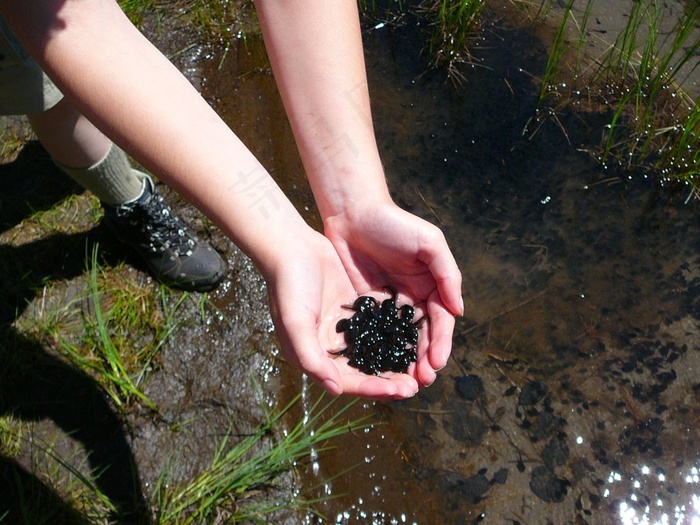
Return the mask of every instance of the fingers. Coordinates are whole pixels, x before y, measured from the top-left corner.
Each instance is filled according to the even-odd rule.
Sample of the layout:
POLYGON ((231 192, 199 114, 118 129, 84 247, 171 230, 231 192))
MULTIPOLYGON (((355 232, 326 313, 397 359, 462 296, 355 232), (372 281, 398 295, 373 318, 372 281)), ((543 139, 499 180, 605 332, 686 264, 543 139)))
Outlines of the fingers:
POLYGON ((408 375, 404 374, 388 374, 385 376, 369 376, 357 371, 353 371, 343 376, 344 393, 349 395, 378 400, 384 399, 386 400, 410 398, 418 392, 418 384, 415 379, 408 375))
POLYGON ((455 316, 462 316, 464 313, 464 305, 461 293, 462 276, 455 259, 451 252, 441 231, 437 230, 439 238, 429 244, 431 248, 426 262, 436 283, 440 298, 451 314, 455 316))
POLYGON ((403 399, 411 397, 418 391, 418 383, 414 378, 405 374, 388 374, 382 377, 367 375, 349 366, 346 358, 332 356, 326 349, 322 348, 318 338, 318 329, 314 320, 310 318, 289 316, 286 320, 286 329, 279 334, 287 360, 305 373, 315 382, 331 394, 337 396, 343 394, 371 399, 403 399))
POLYGON ((411 397, 417 393, 419 389, 418 382, 411 376, 404 374, 388 374, 384 376, 371 376, 350 368, 345 358, 333 357, 326 353, 310 361, 302 361, 299 366, 316 382, 323 388, 330 393, 337 396, 342 394, 371 399, 403 399, 411 397))
POLYGON ((452 340, 455 324, 455 320, 454 316, 436 301, 429 301, 429 309, 431 322, 430 327, 430 346, 428 354, 429 361, 434 370, 439 370, 445 367, 448 361, 452 347, 452 340))
POLYGON ((321 347, 315 323, 296 323, 287 325, 291 328, 286 341, 281 342, 288 360, 305 373, 314 381, 320 385, 327 391, 336 396, 341 395, 344 391, 342 378, 338 370, 327 356, 327 352, 321 347))
POLYGON ((428 386, 434 382, 438 371, 446 366, 451 352, 455 320, 454 315, 445 308, 438 297, 433 297, 428 300, 429 323, 427 332, 428 346, 425 352, 419 359, 416 365, 416 377, 421 386, 428 386))

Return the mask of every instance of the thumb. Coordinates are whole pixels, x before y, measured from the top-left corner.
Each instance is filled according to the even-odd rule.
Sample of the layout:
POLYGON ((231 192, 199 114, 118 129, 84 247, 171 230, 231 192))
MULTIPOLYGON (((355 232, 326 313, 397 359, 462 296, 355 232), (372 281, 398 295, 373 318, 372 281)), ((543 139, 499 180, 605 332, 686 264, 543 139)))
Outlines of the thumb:
POLYGON ((428 266, 432 275, 436 282, 439 295, 441 300, 449 312, 455 316, 462 316, 464 313, 464 302, 461 294, 462 276, 458 266, 443 237, 443 247, 433 254, 432 259, 428 261, 428 266))
POLYGON ((342 381, 339 371, 327 355, 327 351, 322 348, 319 341, 315 323, 302 322, 294 324, 294 328, 285 332, 286 337, 280 337, 284 353, 292 364, 297 367, 332 395, 338 396, 343 393, 342 381))

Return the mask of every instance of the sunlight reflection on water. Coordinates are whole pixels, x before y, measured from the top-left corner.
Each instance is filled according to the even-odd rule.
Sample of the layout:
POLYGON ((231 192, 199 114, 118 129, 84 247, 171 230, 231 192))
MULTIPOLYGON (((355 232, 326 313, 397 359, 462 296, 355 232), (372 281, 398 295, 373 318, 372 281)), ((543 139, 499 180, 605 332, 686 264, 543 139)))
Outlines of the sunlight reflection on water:
MULTIPOLYGON (((618 505, 618 514, 621 525, 665 525, 669 524, 686 525, 700 525, 700 495, 691 492, 686 495, 689 501, 685 504, 674 503, 671 509, 667 498, 657 490, 655 499, 642 495, 649 484, 655 487, 660 487, 674 493, 672 480, 668 480, 664 473, 645 465, 639 469, 638 477, 623 481, 623 476, 615 471, 611 471, 608 480, 608 486, 623 482, 635 489, 618 505), (639 502, 644 503, 640 508, 639 502), (667 481, 672 482, 667 485, 667 481)), ((686 473, 678 475, 685 484, 697 486, 700 482, 700 472, 697 465, 693 465, 686 473)), ((603 496, 608 497, 610 493, 610 488, 606 488, 603 496)))

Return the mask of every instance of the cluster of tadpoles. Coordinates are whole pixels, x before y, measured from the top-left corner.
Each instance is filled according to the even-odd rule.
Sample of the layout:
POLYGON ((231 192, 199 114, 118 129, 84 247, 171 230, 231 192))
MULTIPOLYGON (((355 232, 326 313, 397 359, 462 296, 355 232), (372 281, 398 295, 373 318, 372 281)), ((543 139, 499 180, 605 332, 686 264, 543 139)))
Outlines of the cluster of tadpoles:
POLYGON ((369 375, 387 371, 405 373, 412 362, 417 360, 416 348, 418 341, 418 329, 424 318, 414 321, 414 308, 407 304, 398 307, 396 303, 396 291, 386 286, 392 295, 380 303, 373 296, 359 296, 351 306, 343 306, 355 312, 351 318, 341 319, 336 326, 337 333, 343 332, 347 348, 331 353, 348 357, 350 365, 369 375))

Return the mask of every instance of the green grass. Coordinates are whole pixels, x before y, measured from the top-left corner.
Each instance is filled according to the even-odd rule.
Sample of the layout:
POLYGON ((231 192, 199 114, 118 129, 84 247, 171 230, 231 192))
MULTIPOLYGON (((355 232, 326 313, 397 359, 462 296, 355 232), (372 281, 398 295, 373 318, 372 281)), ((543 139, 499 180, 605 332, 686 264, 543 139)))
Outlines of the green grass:
POLYGON ((178 24, 195 30, 198 37, 207 42, 216 42, 229 47, 232 39, 245 37, 248 32, 259 33, 259 27, 254 14, 253 0, 241 0, 237 1, 225 0, 119 0, 119 4, 132 21, 138 26, 142 25, 147 14, 153 13, 156 20, 163 20, 164 18, 179 19, 178 24))
POLYGON ((0 417, 0 456, 11 457, 17 456, 21 450, 21 443, 25 433, 25 426, 21 420, 9 415, 0 417))
POLYGON ((567 62, 567 70, 573 69, 575 75, 580 74, 581 62, 581 51, 586 43, 586 31, 591 12, 593 1, 587 1, 581 21, 577 20, 573 13, 575 0, 568 0, 550 47, 546 65, 542 76, 538 107, 542 108, 545 104, 556 105, 561 98, 569 95, 570 91, 566 88, 568 84, 566 81, 562 82, 564 75, 569 76, 568 71, 564 72, 564 63, 567 62), (569 63, 572 59, 572 50, 575 50, 576 59, 569 63), (573 31, 575 38, 570 38, 573 31))
POLYGON ((581 56, 594 0, 588 0, 580 20, 573 15, 573 2, 569 2, 551 47, 541 86, 539 116, 545 115, 556 119, 557 114, 582 101, 595 111, 607 111, 611 114, 600 143, 594 148, 601 165, 616 168, 629 175, 638 173, 653 177, 663 183, 680 182, 690 186, 694 194, 700 187, 698 179, 700 160, 697 155, 700 124, 696 103, 683 91, 683 84, 689 74, 697 67, 700 48, 700 37, 697 30, 698 5, 689 5, 670 31, 663 17, 663 4, 654 0, 633 1, 624 28, 602 56, 593 63, 582 61, 581 56), (564 63, 570 69, 564 72, 564 63))
MULTIPOLYGON (((94 480, 99 476, 99 471, 87 476, 81 467, 85 463, 77 449, 67 457, 58 452, 58 439, 48 442, 29 430, 26 435, 20 437, 20 447, 31 449, 32 453, 29 460, 25 460, 23 465, 15 463, 13 468, 4 468, 5 482, 13 485, 3 485, 15 499, 13 509, 0 512, 0 523, 5 523, 4 519, 11 519, 10 523, 19 523, 35 525, 74 525, 84 525, 88 523, 110 523, 107 517, 115 512, 115 507, 109 499, 101 493, 94 480)), ((13 457, 0 450, 0 461, 6 464, 13 464, 7 458, 13 457)), ((0 425, 0 438, 5 430, 0 425)), ((31 423, 23 425, 31 428, 31 423)))
MULTIPOLYGON (((289 486, 289 474, 305 467, 313 451, 321 454, 332 446, 333 439, 345 433, 371 427, 364 418, 348 420, 348 411, 354 404, 321 395, 298 422, 290 424, 291 412, 299 406, 299 396, 283 407, 270 412, 254 431, 244 437, 233 434, 234 423, 218 442, 209 465, 192 479, 174 482, 169 467, 164 467, 148 497, 152 514, 151 525, 185 525, 209 523, 273 523, 276 515, 285 510, 313 513, 314 498, 307 499, 289 486)), ((37 465, 32 467, 32 474, 48 481, 47 489, 61 497, 67 506, 45 505, 42 495, 32 488, 23 486, 21 478, 15 479, 26 524, 73 523, 64 516, 69 515, 79 523, 112 523, 118 510, 97 484, 100 472, 85 473, 80 454, 73 457, 62 456, 55 445, 33 437, 16 437, 24 446, 32 449, 32 456, 37 465)), ((186 461, 187 450, 172 454, 171 464, 186 461)), ((0 424, 0 439, 5 428, 0 424)))
POLYGON ((696 104, 683 91, 680 73, 696 67, 700 41, 696 29, 696 8, 685 14, 671 32, 660 38, 661 8, 655 1, 635 3, 626 29, 620 36, 594 77, 595 82, 615 87, 618 96, 602 148, 601 158, 603 162, 613 162, 627 170, 654 174, 663 181, 684 181, 697 189, 698 160, 695 152, 698 147, 697 136, 700 131, 696 104))
MULTIPOLYGON (((114 504, 99 488, 96 480, 102 474, 98 470, 85 474, 79 466, 80 458, 79 453, 72 457, 65 457, 57 451, 57 447, 49 443, 44 443, 35 439, 31 446, 36 452, 44 455, 43 463, 48 463, 53 467, 53 471, 49 473, 48 480, 64 480, 59 484, 52 483, 53 490, 59 494, 64 493, 73 503, 72 507, 81 516, 93 522, 105 521, 106 516, 115 515, 117 510, 114 504)), ((51 522, 42 515, 41 506, 36 506, 34 520, 46 520, 46 524, 51 522)))
POLYGON ((0 133, 0 158, 11 158, 22 148, 28 139, 27 135, 21 134, 20 130, 4 128, 0 133))
POLYGON ((136 25, 140 25, 143 21, 145 16, 151 11, 155 9, 157 4, 157 0, 117 0, 122 9, 136 25))
MULTIPOLYGON (((61 353, 78 367, 92 373, 103 387, 117 407, 124 410, 135 398, 152 410, 157 411, 156 405, 143 393, 141 386, 156 354, 175 327, 172 313, 162 322, 155 324, 147 322, 158 318, 153 316, 157 310, 153 301, 152 292, 146 293, 142 290, 130 290, 118 287, 105 291, 99 282, 110 283, 98 264, 98 250, 97 245, 92 252, 90 269, 88 273, 88 296, 91 308, 84 314, 85 336, 76 344, 70 339, 59 336, 61 353), (155 332, 153 339, 144 345, 134 344, 134 334, 140 334, 148 328, 155 332), (112 304, 104 310, 105 297, 109 294, 112 304), (124 359, 130 360, 128 366, 124 359)), ((187 296, 183 293, 182 300, 187 296)))
POLYGON ((544 21, 551 11, 552 7, 552 0, 511 0, 512 5, 514 6, 524 15, 526 19, 537 23, 544 21))
POLYGON ((328 448, 333 439, 345 433, 369 426, 361 419, 348 422, 343 417, 352 404, 341 406, 338 400, 326 401, 322 395, 310 409, 307 415, 286 431, 280 432, 282 420, 301 399, 298 395, 293 401, 277 412, 269 413, 266 419, 255 432, 234 443, 230 434, 225 435, 218 444, 210 466, 191 481, 171 485, 167 476, 162 476, 154 492, 157 522, 163 525, 175 523, 186 525, 213 522, 214 516, 225 516, 227 523, 250 522, 268 523, 268 518, 281 510, 292 509, 309 511, 310 502, 294 495, 287 489, 279 490, 279 498, 261 498, 249 497, 261 491, 268 494, 275 494, 275 482, 285 474, 294 470, 308 460, 311 451, 322 452, 328 448))
POLYGON ((482 22, 482 16, 487 4, 487 0, 425 0, 419 6, 420 10, 429 20, 433 27, 429 45, 430 59, 433 66, 445 68, 451 79, 458 80, 462 79, 461 66, 473 63, 473 58, 470 51, 472 42, 478 37, 482 22))
MULTIPOLYGON (((191 296, 186 293, 175 295, 175 301, 168 307, 167 290, 156 285, 143 287, 132 279, 123 279, 122 274, 128 270, 123 264, 115 268, 104 268, 99 261, 99 246, 95 245, 89 257, 84 292, 75 294, 69 299, 39 310, 40 315, 25 316, 17 322, 18 329, 26 336, 54 347, 57 352, 78 368, 88 372, 102 387, 116 406, 123 411, 137 400, 155 412, 158 408, 143 392, 149 370, 154 366, 158 353, 181 321, 177 314, 180 308, 191 296)), ((56 296, 64 285, 60 283, 45 283, 42 296, 56 296)), ((48 216, 60 221, 60 214, 54 209, 43 214, 40 224, 46 223, 47 228, 51 226, 48 216)))

